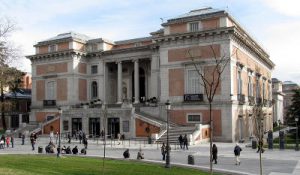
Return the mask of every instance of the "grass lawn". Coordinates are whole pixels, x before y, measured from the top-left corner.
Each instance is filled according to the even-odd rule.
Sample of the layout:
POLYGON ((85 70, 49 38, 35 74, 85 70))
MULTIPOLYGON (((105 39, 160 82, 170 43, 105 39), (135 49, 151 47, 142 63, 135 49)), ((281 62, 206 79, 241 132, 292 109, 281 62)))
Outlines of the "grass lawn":
MULTIPOLYGON (((32 155, 0 155, 0 174, 3 175, 56 175, 64 174, 69 175, 102 175, 102 159, 98 158, 70 157, 57 158, 54 156, 32 155)), ((209 173, 201 172, 199 170, 176 167, 173 167, 167 170, 163 165, 143 163, 133 161, 111 160, 105 160, 105 175, 172 175, 205 175, 209 173)))

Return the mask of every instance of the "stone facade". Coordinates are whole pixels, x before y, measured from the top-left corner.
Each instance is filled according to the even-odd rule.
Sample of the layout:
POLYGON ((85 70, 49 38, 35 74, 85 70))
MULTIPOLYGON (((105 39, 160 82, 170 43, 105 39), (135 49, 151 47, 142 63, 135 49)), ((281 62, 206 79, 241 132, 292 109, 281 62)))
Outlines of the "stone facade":
MULTIPOLYGON (((271 72, 274 66, 268 55, 235 21, 226 11, 209 8, 192 11, 179 17, 170 19, 162 24, 163 28, 153 33, 148 37, 114 42, 101 38, 91 39, 84 35, 73 33, 66 33, 36 44, 36 54, 27 57, 32 61, 33 92, 32 97, 32 111, 31 120, 36 121, 38 112, 56 111, 56 106, 65 106, 69 108, 63 111, 63 122, 69 126, 66 131, 81 129, 90 134, 89 118, 96 118, 100 116, 100 130, 111 127, 108 123, 104 125, 103 109, 96 109, 92 108, 88 110, 81 108, 75 109, 78 105, 100 98, 102 104, 108 104, 108 111, 116 111, 113 118, 117 118, 118 126, 118 132, 125 133, 127 137, 145 136, 143 120, 135 118, 135 114, 154 99, 157 112, 147 114, 164 121, 166 117, 166 112, 163 104, 169 99, 173 105, 170 114, 170 119, 175 125, 192 126, 199 123, 206 124, 209 120, 208 103, 204 88, 200 86, 201 79, 195 73, 195 65, 199 66, 208 81, 213 81, 215 74, 215 59, 228 58, 229 62, 225 66, 217 88, 213 104, 213 133, 216 140, 228 141, 232 142, 238 140, 246 139, 252 135, 253 127, 251 110, 256 100, 267 105, 263 107, 266 112, 265 119, 265 130, 272 129, 272 109, 269 103, 272 99, 271 92, 271 72), (133 107, 129 109, 122 108, 121 105, 124 101, 132 103, 133 107), (74 118, 80 118, 81 128, 72 128, 75 122, 74 118), (123 130, 122 126, 131 127, 129 132, 123 130)), ((159 132, 158 126, 151 124, 152 132, 159 132)))

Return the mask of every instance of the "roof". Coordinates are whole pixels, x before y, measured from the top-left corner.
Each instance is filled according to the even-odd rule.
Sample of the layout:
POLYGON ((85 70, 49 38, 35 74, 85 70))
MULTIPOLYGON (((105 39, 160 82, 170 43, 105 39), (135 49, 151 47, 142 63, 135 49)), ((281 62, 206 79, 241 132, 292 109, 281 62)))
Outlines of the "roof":
POLYGON ((7 92, 9 93, 4 94, 4 98, 20 99, 31 99, 31 89, 19 89, 16 93, 12 92, 7 92))
POLYGON ((202 16, 204 17, 208 15, 212 15, 218 13, 225 13, 225 11, 223 10, 216 9, 209 7, 205 7, 207 8, 204 8, 192 10, 189 12, 178 16, 170 19, 168 19, 167 23, 175 21, 180 20, 187 18, 194 17, 202 17, 202 16))
POLYGON ((52 41, 57 40, 70 38, 82 40, 82 41, 86 41, 90 39, 92 39, 86 35, 73 32, 68 32, 66 33, 59 34, 56 36, 39 42, 39 43, 52 41))
POLYGON ((143 37, 141 38, 130 39, 128 40, 115 41, 115 44, 119 45, 122 44, 126 44, 133 43, 137 42, 148 41, 152 39, 152 37, 143 37))
POLYGON ((295 82, 291 81, 284 81, 283 84, 286 85, 297 85, 295 82))

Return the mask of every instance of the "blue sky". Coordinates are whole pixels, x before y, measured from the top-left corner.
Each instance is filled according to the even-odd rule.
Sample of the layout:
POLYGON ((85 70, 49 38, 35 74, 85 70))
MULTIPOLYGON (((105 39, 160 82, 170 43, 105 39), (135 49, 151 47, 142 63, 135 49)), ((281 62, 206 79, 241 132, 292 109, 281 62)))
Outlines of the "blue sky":
MULTIPOLYGON (((119 40, 148 36, 150 32, 156 31, 161 28, 161 17, 165 21, 170 18, 189 12, 191 10, 210 6, 214 8, 227 10, 266 50, 270 54, 270 58, 276 65, 273 75, 283 81, 290 80, 300 83, 300 58, 297 52, 300 46, 300 35, 298 34, 300 27, 300 0, 207 0, 0 0, 0 16, 8 17, 12 19, 17 23, 19 28, 12 36, 12 40, 22 48, 24 55, 34 54, 33 45, 39 41, 55 36, 60 33, 71 31, 82 33, 94 38, 103 37, 114 41, 119 40)), ((17 65, 23 70, 30 71, 30 61, 24 59, 17 65)))

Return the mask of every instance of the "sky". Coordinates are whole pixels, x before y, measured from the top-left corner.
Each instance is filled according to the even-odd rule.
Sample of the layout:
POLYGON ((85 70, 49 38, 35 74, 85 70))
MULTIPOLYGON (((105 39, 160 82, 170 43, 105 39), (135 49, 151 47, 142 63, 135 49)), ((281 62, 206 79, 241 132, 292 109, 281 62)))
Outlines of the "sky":
MULTIPOLYGON (((270 58, 276 65, 273 72, 273 77, 283 81, 289 80, 300 84, 300 56, 296 53, 300 46, 300 9, 300 0, 0 0, 0 17, 7 17, 13 20, 19 28, 10 36, 16 46, 20 46, 23 55, 32 55, 35 51, 33 45, 42 40, 53 37, 61 33, 65 33, 71 31, 84 34, 94 38, 104 38, 115 41, 149 36, 149 33, 161 29, 161 22, 199 8, 208 7, 225 10, 229 12, 233 17, 267 52, 270 56, 270 58)), ((24 57, 14 65, 24 71, 31 72, 31 62, 24 57)))

